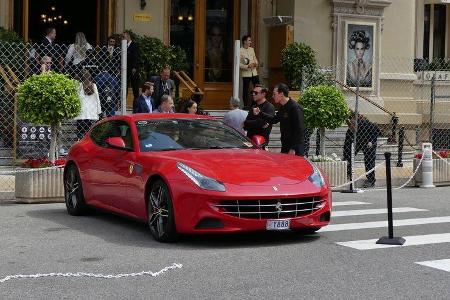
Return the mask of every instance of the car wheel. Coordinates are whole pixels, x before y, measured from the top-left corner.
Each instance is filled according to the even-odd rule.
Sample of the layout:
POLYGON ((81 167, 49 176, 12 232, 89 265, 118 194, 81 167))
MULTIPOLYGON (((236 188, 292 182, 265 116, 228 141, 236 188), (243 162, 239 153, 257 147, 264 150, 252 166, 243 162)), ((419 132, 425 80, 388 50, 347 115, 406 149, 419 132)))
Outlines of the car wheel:
POLYGON ((291 230, 299 234, 304 235, 310 235, 315 233, 322 227, 313 227, 311 228, 305 228, 297 229, 293 229, 291 230))
POLYGON ((78 170, 76 166, 72 164, 68 166, 64 173, 64 190, 65 202, 68 214, 76 216, 81 215, 85 213, 87 209, 83 193, 82 185, 80 177, 78 170))
POLYGON ((148 222, 151 233, 156 240, 162 242, 172 242, 176 240, 177 236, 174 217, 173 206, 169 191, 167 185, 161 180, 157 180, 152 185, 148 197, 148 222))

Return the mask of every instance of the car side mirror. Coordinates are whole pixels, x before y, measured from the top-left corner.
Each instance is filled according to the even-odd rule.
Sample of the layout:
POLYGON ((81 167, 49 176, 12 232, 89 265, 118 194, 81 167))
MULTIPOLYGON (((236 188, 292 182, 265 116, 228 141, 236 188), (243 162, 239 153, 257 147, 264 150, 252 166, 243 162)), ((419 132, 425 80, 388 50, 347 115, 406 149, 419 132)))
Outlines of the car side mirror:
POLYGON ((125 143, 122 137, 110 137, 106 139, 106 144, 110 147, 114 149, 123 150, 129 151, 130 149, 125 146, 125 143))
POLYGON ((254 135, 252 138, 252 140, 255 145, 260 147, 266 142, 264 137, 260 135, 254 135))

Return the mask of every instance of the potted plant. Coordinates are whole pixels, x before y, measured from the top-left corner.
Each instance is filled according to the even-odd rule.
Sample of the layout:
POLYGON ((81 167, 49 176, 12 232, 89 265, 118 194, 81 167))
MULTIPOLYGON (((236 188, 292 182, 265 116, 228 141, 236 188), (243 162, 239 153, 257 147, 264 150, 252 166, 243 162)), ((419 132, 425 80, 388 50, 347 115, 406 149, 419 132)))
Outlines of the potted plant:
MULTIPOLYGON (((41 74, 32 76, 19 86, 18 91, 18 110, 20 117, 23 121, 35 124, 41 124, 50 125, 51 131, 51 139, 48 157, 48 161, 43 160, 36 162, 30 161, 28 167, 34 164, 41 167, 47 165, 54 165, 57 161, 58 155, 57 136, 60 130, 62 120, 74 118, 80 113, 81 105, 78 93, 78 87, 79 83, 62 74, 51 72, 46 72, 41 74)), ((53 192, 59 188, 62 190, 62 169, 54 168, 39 171, 40 168, 32 168, 26 171, 22 169, 17 173, 15 187, 16 198, 45 198, 62 197, 62 193, 53 192), (29 185, 33 186, 33 192, 28 191, 24 191, 29 185), (41 182, 41 185, 35 185, 35 182, 41 182), (40 179, 34 179, 35 175, 40 179), (37 191, 42 188, 44 191, 37 191)))
POLYGON ((302 107, 304 112, 305 124, 310 132, 317 127, 320 131, 320 144, 321 156, 325 155, 325 149, 324 145, 325 135, 325 128, 334 129, 340 126, 348 119, 350 111, 344 96, 340 90, 334 86, 330 85, 321 85, 317 86, 312 86, 307 89, 300 98, 299 103, 302 107))
MULTIPOLYGON (((436 185, 450 185, 450 150, 444 150, 434 153, 432 157, 433 161, 433 183, 436 185)), ((415 185, 420 186, 422 182, 422 166, 420 166, 415 176, 415 185)), ((415 171, 423 155, 422 153, 417 153, 413 161, 413 171, 415 171)))
POLYGON ((290 44, 282 50, 281 57, 281 61, 283 72, 290 90, 296 90, 298 91, 302 89, 302 87, 304 76, 304 71, 307 71, 309 69, 315 69, 317 64, 314 50, 309 46, 303 43, 299 43, 295 42, 295 43, 290 44))
POLYGON ((63 166, 66 160, 58 159, 53 162, 46 158, 41 158, 39 159, 30 159, 24 162, 18 170, 15 177, 15 195, 18 202, 26 203, 57 202, 63 202, 62 198, 64 197, 63 178, 63 168, 49 168, 55 166, 63 166))
POLYGON ((308 158, 327 175, 329 179, 330 185, 333 187, 339 186, 347 182, 347 178, 346 174, 347 170, 347 162, 342 160, 334 153, 332 153, 331 156, 323 155, 313 155, 312 157, 308 158))

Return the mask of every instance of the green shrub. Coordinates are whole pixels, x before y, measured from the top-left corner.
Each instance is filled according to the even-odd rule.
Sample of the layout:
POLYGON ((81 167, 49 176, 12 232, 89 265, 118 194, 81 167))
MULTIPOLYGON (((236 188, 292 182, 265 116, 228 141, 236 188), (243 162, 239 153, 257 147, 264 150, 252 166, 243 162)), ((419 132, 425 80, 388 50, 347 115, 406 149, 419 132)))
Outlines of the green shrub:
POLYGON ((281 61, 284 75, 287 81, 290 88, 294 90, 299 90, 302 88, 303 72, 306 68, 315 67, 317 63, 316 62, 315 53, 313 49, 309 46, 303 43, 292 43, 282 50, 281 57, 281 61))
POLYGON ((71 79, 65 75, 52 72, 48 72, 37 75, 34 75, 21 84, 18 89, 19 96, 18 99, 18 111, 21 119, 28 123, 51 125, 51 134, 50 159, 53 163, 55 159, 55 153, 57 153, 56 136, 60 129, 61 123, 64 119, 70 119, 75 117, 80 113, 81 107, 81 103, 78 94, 78 89, 79 83, 71 79))
POLYGON ((22 38, 18 35, 15 31, 6 29, 2 27, 0 27, 0 41, 8 42, 12 43, 23 42, 22 38))
POLYGON ((346 101, 341 91, 334 86, 322 85, 310 87, 302 94, 299 103, 302 107, 304 111, 305 124, 309 129, 320 128, 325 128, 334 129, 342 125, 348 117, 350 112, 346 101))

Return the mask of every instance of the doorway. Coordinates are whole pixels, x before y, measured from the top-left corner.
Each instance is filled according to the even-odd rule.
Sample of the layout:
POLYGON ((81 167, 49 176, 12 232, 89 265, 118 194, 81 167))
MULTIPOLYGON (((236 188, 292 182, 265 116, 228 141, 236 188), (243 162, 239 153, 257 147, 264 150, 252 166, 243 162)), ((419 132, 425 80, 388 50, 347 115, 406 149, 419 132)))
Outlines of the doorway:
POLYGON ((75 33, 80 31, 84 33, 89 43, 94 45, 102 43, 106 41, 107 37, 112 31, 112 10, 115 0, 86 0, 68 1, 46 0, 14 0, 14 27, 15 31, 20 33, 26 41, 38 42, 42 40, 48 27, 54 27, 57 33, 56 42, 59 44, 69 44, 74 42, 75 37, 75 33))
POLYGON ((232 73, 234 40, 239 39, 239 21, 240 9, 238 0, 171 0, 170 30, 170 43, 181 47, 187 52, 188 62, 188 73, 204 92, 204 98, 201 105, 207 109, 228 109, 230 98, 232 94, 232 73))

